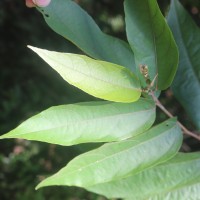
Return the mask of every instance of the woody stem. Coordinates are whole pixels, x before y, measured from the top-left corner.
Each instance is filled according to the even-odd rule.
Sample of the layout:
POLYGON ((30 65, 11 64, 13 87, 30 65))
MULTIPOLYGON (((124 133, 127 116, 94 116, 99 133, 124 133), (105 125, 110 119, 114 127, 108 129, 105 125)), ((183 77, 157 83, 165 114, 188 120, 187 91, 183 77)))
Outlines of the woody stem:
MULTIPOLYGON (((153 91, 150 92, 150 93, 156 105, 170 118, 173 118, 174 117, 161 103, 155 95, 153 91)), ((194 133, 190 131, 182 124, 178 121, 179 122, 177 122, 180 127, 185 134, 190 136, 200 141, 200 136, 195 134, 196 133, 194 133)))

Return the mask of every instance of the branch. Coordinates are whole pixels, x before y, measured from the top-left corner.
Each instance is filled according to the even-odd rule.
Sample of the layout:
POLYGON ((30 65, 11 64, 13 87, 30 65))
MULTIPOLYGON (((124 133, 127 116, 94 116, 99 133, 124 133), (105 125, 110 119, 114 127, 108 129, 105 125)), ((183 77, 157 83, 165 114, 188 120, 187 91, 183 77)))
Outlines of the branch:
MULTIPOLYGON (((150 92, 150 93, 153 99, 156 104, 169 118, 173 118, 174 117, 161 103, 155 95, 153 91, 150 92)), ((182 124, 178 121, 179 122, 177 122, 180 127, 185 134, 190 136, 200 141, 200 135, 196 135, 196 134, 190 131, 182 124)))

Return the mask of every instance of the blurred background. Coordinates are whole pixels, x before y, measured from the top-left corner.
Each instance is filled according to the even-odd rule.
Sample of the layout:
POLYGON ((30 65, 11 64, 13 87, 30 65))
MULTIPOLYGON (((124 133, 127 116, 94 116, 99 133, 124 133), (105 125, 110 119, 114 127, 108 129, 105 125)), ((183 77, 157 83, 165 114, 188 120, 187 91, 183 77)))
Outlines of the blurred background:
MULTIPOLYGON (((16 127, 19 123, 45 109, 56 105, 95 100, 95 99, 63 81, 60 77, 35 54, 28 49, 27 45, 35 46, 52 50, 76 53, 82 53, 80 50, 60 36, 53 32, 45 23, 40 13, 33 9, 26 8, 24 0, 1 0, 0 3, 0 103, 0 135, 5 133, 16 127)), ((36 191, 34 189, 38 182, 48 175, 55 173, 69 161, 77 155, 92 148, 92 145, 82 145, 71 147, 62 147, 44 143, 10 139, 0 141, 0 200, 46 200, 105 200, 105 198, 89 193, 82 189, 70 187, 52 187, 46 188, 36 191)), ((120 38, 126 40, 124 29, 124 24, 123 1, 109 0, 76 0, 95 20, 104 32, 120 38)), ((167 90, 161 96, 161 101, 174 115, 178 115, 180 121, 184 123, 187 127, 193 130, 194 128, 183 109, 173 96, 171 90, 167 90)), ((200 4, 199 0, 181 1, 199 26, 200 23, 200 4)), ((185 151, 194 151, 199 150, 199 143, 191 138, 186 138, 182 150, 185 151)), ((159 4, 164 15, 167 12, 169 0, 160 0, 159 4)), ((164 114, 158 111, 158 121, 162 121, 167 118, 164 114)))

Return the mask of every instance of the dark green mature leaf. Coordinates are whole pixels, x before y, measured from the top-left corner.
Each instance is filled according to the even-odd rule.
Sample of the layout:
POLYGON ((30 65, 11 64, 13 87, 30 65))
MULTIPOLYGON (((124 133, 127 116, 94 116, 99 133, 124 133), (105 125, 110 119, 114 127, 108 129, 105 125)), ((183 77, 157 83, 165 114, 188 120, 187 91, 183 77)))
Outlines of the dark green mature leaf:
POLYGON ((184 107, 198 129, 200 130, 200 70, 200 30, 195 24, 189 15, 178 1, 179 0, 173 0, 171 6, 170 11, 168 17, 168 22, 171 28, 177 43, 179 50, 180 54, 180 58, 179 67, 174 81, 172 85, 172 89, 176 97, 184 107))
POLYGON ((139 67, 140 64, 144 64, 148 65, 150 79, 153 80, 158 72, 158 89, 162 90, 169 87, 174 77, 175 73, 177 69, 178 59, 178 51, 174 40, 170 30, 166 23, 164 18, 161 13, 156 0, 125 0, 124 3, 125 10, 125 14, 126 28, 128 40, 134 52, 135 56, 136 67, 143 86, 145 86, 144 79, 140 72, 139 67))
POLYGON ((135 64, 134 57, 133 53, 128 44, 123 41, 105 34, 102 32, 92 18, 82 9, 74 2, 70 0, 53 0, 49 6, 38 10, 43 14, 43 15, 48 25, 56 32, 72 42, 82 50, 89 55, 94 58, 114 63, 127 67, 132 71, 135 70, 135 64))
POLYGON ((54 175, 46 179, 39 184, 36 188, 53 185, 62 185, 87 187, 101 183, 111 181, 122 178, 130 173, 135 174, 159 163, 161 163, 167 160, 175 155, 180 147, 182 140, 182 134, 180 129, 177 124, 175 119, 170 119, 144 133, 133 138, 128 140, 112 143, 106 144, 97 149, 91 151, 81 155, 69 162, 69 164, 54 175))
POLYGON ((36 53, 44 60, 55 70, 62 76, 64 80, 84 91, 96 97, 107 100, 118 102, 133 102, 138 100, 141 94, 141 90, 139 84, 139 82, 135 75, 129 70, 121 66, 115 64, 97 60, 92 59, 86 56, 74 54, 54 52, 41 49, 33 47, 29 47, 36 53))
POLYGON ((162 164, 161 164, 137 174, 130 175, 129 177, 119 180, 107 183, 101 184, 88 188, 90 191, 102 194, 110 198, 121 198, 129 200, 187 200, 192 199, 196 200, 200 197, 200 152, 197 153, 180 153, 170 160, 162 164))
POLYGON ((55 106, 27 120, 15 129, 0 137, 0 139, 9 138, 21 138, 30 140, 34 140, 57 144, 64 145, 70 145, 89 142, 104 142, 117 141, 129 138, 143 132, 151 127, 155 119, 155 104, 151 100, 141 99, 134 103, 127 104, 107 102, 95 102, 81 103, 70 105, 55 106))

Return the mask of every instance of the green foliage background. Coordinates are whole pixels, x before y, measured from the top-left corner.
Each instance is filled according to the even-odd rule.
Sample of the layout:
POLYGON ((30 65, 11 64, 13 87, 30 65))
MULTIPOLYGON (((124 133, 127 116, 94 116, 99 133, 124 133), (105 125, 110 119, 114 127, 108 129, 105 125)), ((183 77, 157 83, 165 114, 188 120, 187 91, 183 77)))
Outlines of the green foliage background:
MULTIPOLYGON (((65 82, 44 63, 40 58, 36 56, 26 47, 28 44, 51 50, 80 53, 78 49, 48 28, 41 15, 34 9, 29 9, 25 7, 24 1, 4 0, 0 2, 0 108, 0 134, 6 133, 24 120, 37 113, 51 106, 63 104, 94 100, 94 98, 69 85, 65 82)), ((45 188, 36 192, 34 189, 37 184, 43 177, 43 175, 52 174, 62 167, 70 160, 81 152, 93 147, 86 145, 71 147, 62 147, 41 143, 31 142, 20 140, 0 140, 0 200, 12 199, 19 200, 25 200, 29 198, 37 200, 50 199, 56 199, 77 200, 81 199, 94 200, 102 200, 105 198, 88 193, 81 189, 74 188, 54 187, 45 188)), ((91 0, 78 0, 77 2, 84 7, 100 26, 104 32, 125 39, 123 20, 123 1, 109 0, 101 0, 97 1, 91 0)), ((169 90, 161 96, 163 104, 170 108, 172 113, 179 116, 179 119, 190 128, 193 128, 187 116, 180 105, 176 101, 169 90)), ((200 22, 200 13, 195 10, 200 8, 200 4, 198 0, 189 1, 183 0, 184 5, 193 16, 198 25, 200 22)), ((187 151, 199 150, 197 141, 188 138, 185 145, 182 150, 187 151)), ((169 1, 160 0, 159 4, 164 14, 166 12, 169 1)), ((158 113, 160 122, 166 118, 162 113, 158 113)))

